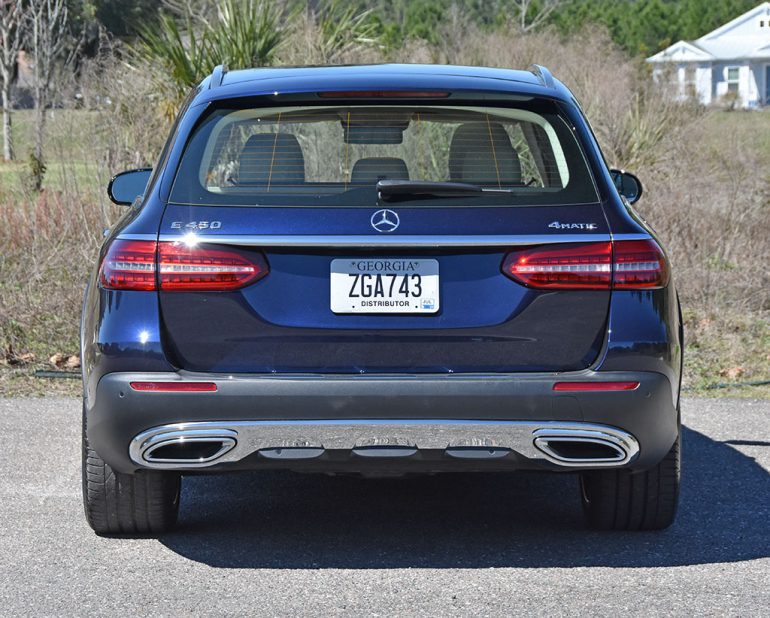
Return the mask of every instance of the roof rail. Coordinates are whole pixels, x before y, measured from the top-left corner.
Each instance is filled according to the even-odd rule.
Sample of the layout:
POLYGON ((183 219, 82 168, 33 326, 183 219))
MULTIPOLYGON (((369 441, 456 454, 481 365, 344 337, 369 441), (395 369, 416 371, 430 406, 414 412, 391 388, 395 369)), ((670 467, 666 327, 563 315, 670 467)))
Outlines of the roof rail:
POLYGON ((224 77, 228 71, 228 67, 224 63, 216 66, 213 70, 210 81, 209 85, 209 89, 213 89, 221 86, 223 81, 224 77))
POLYGON ((555 87, 554 80, 551 72, 545 67, 537 64, 533 64, 527 69, 536 76, 542 85, 547 88, 554 89, 555 87))

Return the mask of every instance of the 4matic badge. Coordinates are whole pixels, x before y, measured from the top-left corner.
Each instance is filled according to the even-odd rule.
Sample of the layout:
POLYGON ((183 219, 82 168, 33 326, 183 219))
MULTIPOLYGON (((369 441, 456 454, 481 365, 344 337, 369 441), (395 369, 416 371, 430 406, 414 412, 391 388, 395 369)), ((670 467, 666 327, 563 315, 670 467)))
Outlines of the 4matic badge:
POLYGON ((548 226, 549 228, 558 229, 573 229, 594 230, 598 227, 596 223, 564 223, 557 221, 553 221, 548 226))

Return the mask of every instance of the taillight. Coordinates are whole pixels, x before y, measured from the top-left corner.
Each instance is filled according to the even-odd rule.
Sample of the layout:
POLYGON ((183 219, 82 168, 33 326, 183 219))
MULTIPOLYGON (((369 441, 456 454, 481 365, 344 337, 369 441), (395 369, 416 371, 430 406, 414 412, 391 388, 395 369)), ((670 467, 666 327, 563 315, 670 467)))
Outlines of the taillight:
POLYGON ((159 275, 160 289, 164 291, 225 291, 240 288, 265 276, 268 270, 265 260, 259 255, 249 259, 238 253, 228 250, 214 249, 199 245, 189 246, 183 242, 160 242, 159 247, 159 275))
POLYGON ((544 289, 650 289, 664 287, 669 279, 668 266, 660 248, 653 240, 641 240, 608 242, 544 245, 519 249, 508 254, 504 261, 502 269, 507 276, 529 287, 544 289))
POLYGON ((163 291, 226 291, 241 288, 265 276, 268 272, 267 263, 260 254, 247 257, 235 251, 207 246, 180 242, 167 242, 116 240, 111 245, 102 263, 100 277, 101 285, 107 289, 156 291, 158 284, 163 291))
POLYGON ((132 290, 156 290, 156 283, 155 264, 156 242, 152 241, 114 240, 111 245, 101 264, 100 278, 101 286, 107 289, 132 290))
POLYGON ((616 241, 614 248, 614 288, 619 289, 660 288, 666 286, 669 280, 669 270, 667 262, 661 250, 653 240, 638 240, 634 241, 616 241))
POLYGON ((537 288, 583 289, 606 289, 610 287, 612 272, 612 247, 610 241, 601 243, 549 245, 525 248, 509 253, 503 264, 504 273, 526 285, 537 288))

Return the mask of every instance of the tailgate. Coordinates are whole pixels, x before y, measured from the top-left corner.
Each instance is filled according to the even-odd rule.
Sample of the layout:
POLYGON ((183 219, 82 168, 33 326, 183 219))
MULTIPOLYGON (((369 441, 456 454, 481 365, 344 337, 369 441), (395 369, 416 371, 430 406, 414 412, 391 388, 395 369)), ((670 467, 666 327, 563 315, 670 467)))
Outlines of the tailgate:
MULTIPOLYGON (((597 358, 605 336, 610 294, 608 290, 535 290, 505 276, 500 269, 507 254, 517 247, 558 242, 610 241, 600 204, 569 207, 570 220, 591 222, 591 229, 553 227, 564 207, 502 208, 455 208, 451 214, 431 208, 394 208, 401 222, 397 235, 373 233, 370 220, 376 209, 237 208, 169 205, 161 226, 160 241, 191 240, 203 246, 237 251, 240 255, 265 258, 270 272, 257 282, 234 291, 159 292, 165 350, 180 368, 197 371, 262 373, 281 372, 370 373, 565 371, 586 368, 597 358), (332 272, 334 264, 389 262, 437 268, 435 305, 408 312, 344 312, 332 307, 332 272)), ((378 294, 374 278, 369 288, 358 287, 352 294, 378 294)), ((348 272, 350 287, 337 293, 350 293, 356 278, 348 272)))

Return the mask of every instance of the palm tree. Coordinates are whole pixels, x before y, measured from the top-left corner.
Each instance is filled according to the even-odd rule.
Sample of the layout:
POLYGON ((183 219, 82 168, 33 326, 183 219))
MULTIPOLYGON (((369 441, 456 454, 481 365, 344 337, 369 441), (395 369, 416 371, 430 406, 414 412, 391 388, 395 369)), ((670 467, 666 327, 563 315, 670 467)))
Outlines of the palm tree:
POLYGON ((146 27, 140 30, 138 43, 134 50, 139 61, 150 66, 159 91, 164 96, 163 105, 167 114, 173 115, 187 92, 209 74, 216 65, 225 64, 234 69, 268 65, 272 63, 279 47, 284 39, 284 13, 275 8, 275 4, 262 0, 224 0, 218 7, 215 19, 209 22, 198 20, 189 10, 181 17, 182 27, 177 19, 167 14, 162 15, 156 25, 146 27))

